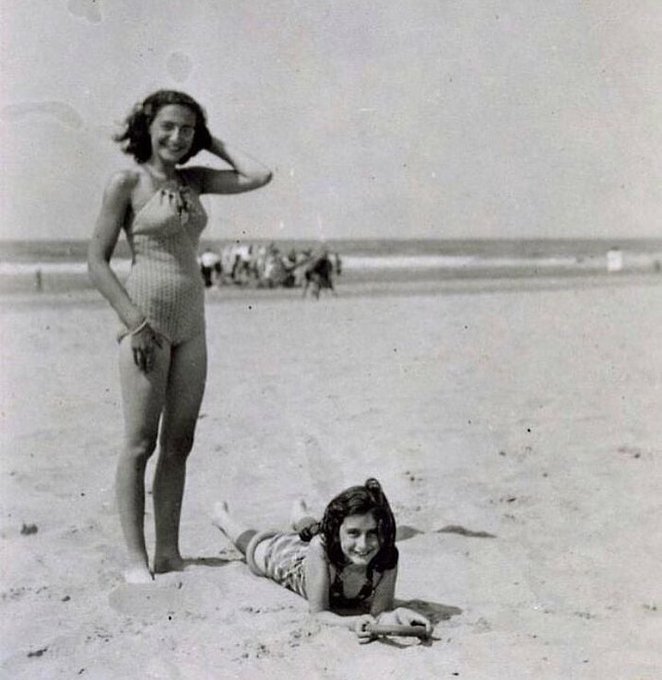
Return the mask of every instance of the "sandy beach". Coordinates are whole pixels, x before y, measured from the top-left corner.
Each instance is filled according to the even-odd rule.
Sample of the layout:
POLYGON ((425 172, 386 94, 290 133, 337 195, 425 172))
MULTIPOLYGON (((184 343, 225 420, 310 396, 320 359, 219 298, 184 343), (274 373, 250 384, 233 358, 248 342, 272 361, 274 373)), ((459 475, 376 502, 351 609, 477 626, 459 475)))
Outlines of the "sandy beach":
MULTIPOLYGON (((182 522, 182 550, 189 563, 184 572, 159 576, 151 586, 127 586, 120 579, 123 551, 112 486, 121 429, 114 314, 97 294, 4 296, 0 300, 2 371, 1 565, 2 615, 0 638, 2 677, 16 679, 302 679, 395 678, 656 680, 662 671, 662 534, 660 527, 662 475, 662 284, 656 276, 530 281, 467 281, 405 286, 340 286, 338 297, 304 301, 296 291, 226 293, 215 289, 208 294, 209 378, 188 475, 182 522), (285 527, 292 501, 301 496, 318 513, 333 494, 372 475, 379 478, 393 506, 400 529, 400 573, 396 597, 429 615, 436 625, 430 643, 395 638, 360 646, 351 632, 311 624, 303 599, 249 573, 241 558, 209 520, 214 501, 224 498, 251 523, 285 527)), ((153 537, 152 512, 148 506, 147 533, 153 537)))

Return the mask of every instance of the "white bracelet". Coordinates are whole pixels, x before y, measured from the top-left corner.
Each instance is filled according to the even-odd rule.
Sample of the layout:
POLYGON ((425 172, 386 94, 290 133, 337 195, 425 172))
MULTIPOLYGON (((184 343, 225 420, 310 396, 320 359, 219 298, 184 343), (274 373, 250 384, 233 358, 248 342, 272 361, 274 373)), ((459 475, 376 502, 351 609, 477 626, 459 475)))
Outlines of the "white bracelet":
POLYGON ((129 331, 129 335, 133 336, 137 334, 141 331, 148 326, 148 321, 146 317, 137 327, 132 330, 129 331))

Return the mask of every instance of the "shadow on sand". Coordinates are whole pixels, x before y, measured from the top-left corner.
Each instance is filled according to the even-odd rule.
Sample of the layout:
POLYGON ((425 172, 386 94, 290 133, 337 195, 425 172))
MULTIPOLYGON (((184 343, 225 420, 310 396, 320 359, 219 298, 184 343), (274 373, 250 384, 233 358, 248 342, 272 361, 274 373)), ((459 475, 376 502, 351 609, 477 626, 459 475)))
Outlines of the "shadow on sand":
MULTIPOLYGON (((439 622, 448 620, 454 616, 461 614, 462 610, 458 607, 418 599, 404 600, 398 600, 396 599, 394 603, 395 607, 405 607, 416 611, 425 615, 435 627, 439 622)), ((435 637, 433 633, 430 637, 417 639, 413 638, 409 638, 405 639, 391 636, 386 636, 378 638, 378 642, 385 645, 401 649, 409 647, 415 644, 428 647, 433 645, 433 643, 441 641, 441 637, 435 637)))
POLYGON ((462 614, 462 609, 455 606, 432 602, 420 599, 402 600, 395 599, 395 607, 405 607, 416 611, 424 615, 435 625, 442 621, 448 621, 454 616, 462 614))
POLYGON ((414 527, 407 525, 398 525, 396 528, 396 542, 407 540, 417 535, 424 533, 414 527))
POLYGON ((193 566, 214 567, 223 567, 236 562, 244 561, 240 554, 235 557, 208 557, 186 558, 184 560, 185 567, 193 566))

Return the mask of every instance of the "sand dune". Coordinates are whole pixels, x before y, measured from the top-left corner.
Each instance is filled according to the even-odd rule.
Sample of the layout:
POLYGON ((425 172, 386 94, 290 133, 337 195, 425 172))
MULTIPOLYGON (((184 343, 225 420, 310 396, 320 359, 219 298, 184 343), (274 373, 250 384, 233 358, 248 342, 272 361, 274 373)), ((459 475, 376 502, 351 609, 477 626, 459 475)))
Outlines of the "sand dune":
POLYGON ((2 388, 1 586, 3 611, 0 638, 3 678, 243 678, 577 678, 654 680, 662 667, 660 488, 662 481, 662 287, 651 277, 547 282, 546 286, 484 282, 400 289, 347 287, 317 303, 292 295, 210 292, 208 310, 210 374, 189 474, 182 524, 182 548, 190 563, 184 572, 159 576, 153 586, 126 586, 120 579, 122 549, 111 484, 121 429, 113 314, 96 296, 7 297, 0 301, 2 388), (310 623, 303 600, 253 575, 209 520, 212 503, 222 496, 251 522, 276 526, 286 524, 291 501, 302 495, 319 512, 332 494, 373 474, 381 479, 399 520, 401 564, 397 598, 428 613, 436 623, 431 644, 395 639, 359 647, 351 633, 310 623))

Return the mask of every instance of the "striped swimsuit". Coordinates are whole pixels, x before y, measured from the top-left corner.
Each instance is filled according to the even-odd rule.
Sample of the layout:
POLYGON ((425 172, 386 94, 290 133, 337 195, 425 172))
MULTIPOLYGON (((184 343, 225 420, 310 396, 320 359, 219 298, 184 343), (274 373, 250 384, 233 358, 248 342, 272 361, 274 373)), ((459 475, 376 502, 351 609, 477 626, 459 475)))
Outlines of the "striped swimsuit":
MULTIPOLYGON (((256 575, 266 577, 307 599, 305 577, 305 559, 310 543, 302 541, 297 533, 273 531, 260 531, 252 538, 246 550, 246 559, 250 568, 256 575), (261 563, 256 560, 255 555, 256 548, 263 542, 265 549, 261 563)), ((355 597, 347 598, 344 594, 341 573, 333 569, 332 580, 330 584, 329 600, 332 609, 355 609, 368 607, 374 594, 374 590, 381 577, 380 572, 373 572, 375 576, 367 576, 363 586, 355 597)))
MULTIPOLYGON (((197 261, 197 253, 200 235, 207 222, 207 216, 197 194, 187 184, 173 185, 157 190, 147 202, 136 214, 132 224, 126 228, 127 237, 132 253, 132 268, 124 285, 131 299, 141 310, 154 330, 176 345, 191 339, 204 332, 204 284, 197 261)), ((120 339, 128 332, 125 328, 120 333, 120 339)))

